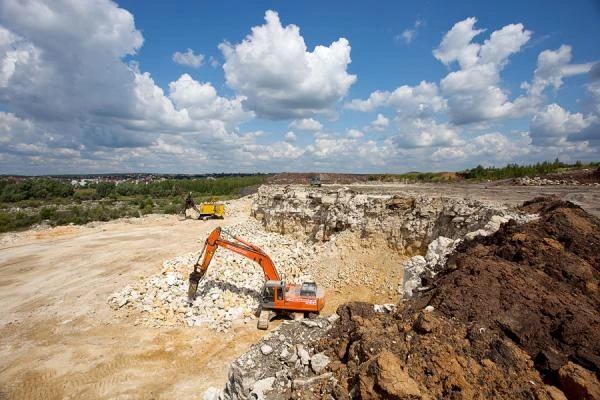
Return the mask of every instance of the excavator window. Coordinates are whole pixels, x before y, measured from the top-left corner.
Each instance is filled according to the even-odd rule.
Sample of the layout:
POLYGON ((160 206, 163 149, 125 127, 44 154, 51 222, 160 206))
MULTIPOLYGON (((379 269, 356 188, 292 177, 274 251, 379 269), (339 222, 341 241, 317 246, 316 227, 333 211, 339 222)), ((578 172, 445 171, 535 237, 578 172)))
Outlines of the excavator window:
POLYGON ((272 303, 274 302, 275 292, 275 287, 270 286, 266 286, 264 289, 263 294, 263 302, 266 303, 272 303))
POLYGON ((316 297, 316 292, 317 290, 316 283, 312 282, 304 282, 301 287, 300 294, 302 296, 316 297))
POLYGON ((284 286, 279 286, 277 289, 277 300, 283 300, 284 296, 284 286))

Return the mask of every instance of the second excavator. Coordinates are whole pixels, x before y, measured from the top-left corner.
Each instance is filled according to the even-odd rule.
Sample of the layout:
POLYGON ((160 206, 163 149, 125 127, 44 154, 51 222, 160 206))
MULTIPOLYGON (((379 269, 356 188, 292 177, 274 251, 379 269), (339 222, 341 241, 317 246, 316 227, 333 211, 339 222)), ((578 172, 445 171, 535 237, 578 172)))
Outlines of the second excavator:
POLYGON ((258 329, 267 329, 271 319, 278 315, 293 316, 302 313, 311 313, 318 314, 325 305, 324 291, 313 282, 305 282, 301 284, 291 284, 282 279, 270 257, 258 247, 228 233, 218 226, 209 235, 189 277, 188 301, 193 303, 200 282, 203 278, 216 251, 220 246, 250 259, 259 264, 262 268, 266 279, 261 296, 261 309, 257 325, 258 329), (222 239, 223 234, 228 235, 232 240, 222 239))

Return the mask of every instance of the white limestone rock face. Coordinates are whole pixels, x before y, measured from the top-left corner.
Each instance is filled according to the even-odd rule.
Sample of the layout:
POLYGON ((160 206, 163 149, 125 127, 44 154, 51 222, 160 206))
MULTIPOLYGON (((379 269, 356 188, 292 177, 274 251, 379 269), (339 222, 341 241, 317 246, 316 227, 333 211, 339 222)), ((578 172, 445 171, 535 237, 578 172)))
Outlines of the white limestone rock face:
POLYGON ((419 255, 420 256, 415 256, 409 259, 405 265, 404 263, 404 273, 403 286, 401 289, 404 295, 404 298, 409 298, 413 296, 413 291, 421 286, 421 276, 425 273, 427 266, 427 262, 424 257, 419 255))
POLYGON ((303 238, 308 237, 316 241, 327 241, 340 232, 348 230, 358 232, 363 238, 375 235, 384 235, 390 247, 408 255, 426 254, 428 244, 440 236, 454 240, 462 238, 470 232, 481 230, 492 231, 506 218, 513 218, 516 213, 500 203, 479 201, 470 199, 416 195, 392 195, 384 193, 357 193, 347 188, 332 190, 325 188, 309 188, 305 186, 289 186, 267 185, 260 187, 252 205, 252 215, 256 217, 266 230, 303 238))
POLYGON ((456 239, 456 240, 441 236, 439 236, 428 245, 427 252, 425 258, 428 269, 434 272, 441 270, 445 264, 447 259, 447 256, 452 253, 460 241, 460 239, 456 239))

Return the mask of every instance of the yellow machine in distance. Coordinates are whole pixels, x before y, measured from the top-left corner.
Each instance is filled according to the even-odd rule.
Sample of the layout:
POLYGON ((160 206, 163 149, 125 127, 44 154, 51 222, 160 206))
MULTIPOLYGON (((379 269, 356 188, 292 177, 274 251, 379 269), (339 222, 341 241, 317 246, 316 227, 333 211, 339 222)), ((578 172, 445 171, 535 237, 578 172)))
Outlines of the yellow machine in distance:
POLYGON ((196 219, 206 220, 209 219, 223 219, 225 214, 225 205, 222 203, 214 201, 201 203, 198 205, 196 205, 190 192, 185 200, 185 205, 179 213, 181 219, 186 219, 187 215, 186 213, 188 209, 194 210, 197 215, 196 219))
POLYGON ((198 208, 200 213, 199 219, 212 218, 216 218, 223 219, 225 212, 225 205, 221 203, 211 202, 209 203, 201 203, 198 208))

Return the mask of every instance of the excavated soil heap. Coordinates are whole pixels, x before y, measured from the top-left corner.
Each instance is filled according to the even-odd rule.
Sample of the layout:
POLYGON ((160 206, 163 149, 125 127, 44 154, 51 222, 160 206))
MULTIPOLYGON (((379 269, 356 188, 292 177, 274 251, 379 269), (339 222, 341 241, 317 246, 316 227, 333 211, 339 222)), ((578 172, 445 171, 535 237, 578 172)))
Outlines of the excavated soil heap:
POLYGON ((333 361, 328 368, 336 378, 337 384, 313 387, 310 393, 295 393, 295 398, 323 398, 329 395, 337 399, 528 399, 559 399, 560 392, 555 388, 545 385, 537 372, 532 366, 531 359, 511 341, 491 331, 475 330, 458 321, 451 320, 434 312, 412 312, 407 308, 395 314, 374 314, 372 305, 364 303, 349 303, 338 308, 340 320, 320 343, 318 348, 325 351, 333 361), (478 347, 486 347, 487 352, 477 352, 478 347))
POLYGON ((565 172, 560 174, 549 174, 543 177, 547 179, 558 180, 562 180, 567 179, 576 181, 582 184, 587 184, 600 183, 600 168, 597 168, 593 170, 585 169, 587 170, 581 170, 565 172))
POLYGON ((529 353, 544 376, 552 382, 556 378, 558 370, 570 360, 600 374, 600 293, 598 289, 600 278, 600 220, 590 215, 574 204, 550 198, 539 198, 524 204, 524 211, 541 214, 539 220, 521 226, 508 222, 496 233, 459 246, 446 272, 436 277, 433 291, 419 300, 416 305, 429 304, 448 316, 483 327, 498 329, 529 353))
POLYGON ((437 398, 466 399, 474 398, 543 399, 600 399, 600 386, 597 377, 600 373, 600 295, 597 287, 600 277, 600 221, 573 204, 552 198, 538 198, 524 204, 522 210, 541 215, 538 220, 525 224, 507 223, 495 234, 461 244, 448 262, 448 268, 426 283, 430 289, 403 303, 395 314, 374 314, 371 304, 353 303, 338 308, 340 320, 317 346, 334 360, 328 368, 335 375, 335 382, 313 387, 310 393, 294 393, 296 398, 315 398, 326 396, 337 398, 360 398, 419 399, 437 398))

